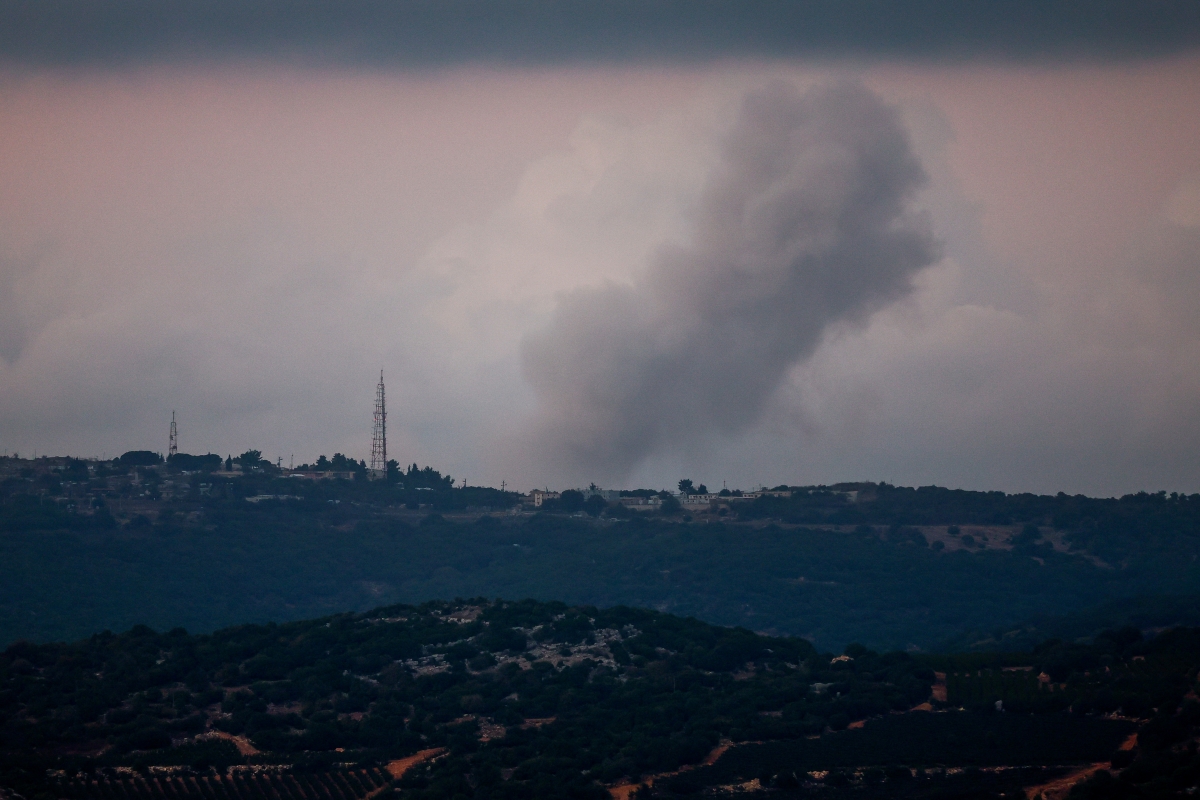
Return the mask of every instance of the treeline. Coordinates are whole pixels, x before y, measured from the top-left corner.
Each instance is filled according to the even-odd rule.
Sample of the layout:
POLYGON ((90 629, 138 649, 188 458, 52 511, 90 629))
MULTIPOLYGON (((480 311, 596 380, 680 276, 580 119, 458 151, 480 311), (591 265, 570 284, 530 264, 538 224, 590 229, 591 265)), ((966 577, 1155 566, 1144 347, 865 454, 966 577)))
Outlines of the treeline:
POLYGON ((1200 545, 1200 494, 1135 493, 1118 498, 1093 498, 1084 496, 1016 494, 945 489, 941 487, 899 487, 883 484, 849 484, 836 489, 827 487, 792 487, 791 497, 764 496, 736 505, 740 519, 774 519, 793 524, 884 525, 894 528, 923 525, 1021 525, 1034 531, 1043 526, 1064 532, 1067 545, 1114 565, 1144 564, 1149 554, 1188 550, 1200 545), (858 492, 852 500, 849 491, 858 492))
POLYGON ((1140 531, 1173 531, 1195 535, 1200 532, 1200 494, 1189 495, 1141 492, 1117 498, 1094 498, 1081 495, 1008 494, 997 491, 969 491, 930 486, 916 488, 867 483, 839 485, 835 487, 776 487, 791 490, 791 497, 767 495, 737 506, 740 514, 756 518, 776 518, 801 523, 901 525, 1008 525, 1032 523, 1064 530, 1101 532, 1134 528, 1140 531))

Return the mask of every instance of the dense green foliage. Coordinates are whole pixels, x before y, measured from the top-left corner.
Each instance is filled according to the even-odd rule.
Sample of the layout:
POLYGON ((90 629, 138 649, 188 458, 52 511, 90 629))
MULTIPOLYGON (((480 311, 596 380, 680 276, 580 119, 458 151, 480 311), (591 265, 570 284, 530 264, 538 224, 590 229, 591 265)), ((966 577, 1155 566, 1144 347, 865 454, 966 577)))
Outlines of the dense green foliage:
POLYGON ((183 453, 177 453, 168 457, 167 462, 168 466, 183 471, 205 471, 210 472, 220 469, 223 459, 217 454, 194 455, 183 453))
POLYGON ((1186 495, 1142 492, 1117 498, 1091 498, 1086 496, 1015 494, 948 489, 941 487, 900 487, 884 484, 846 484, 833 487, 793 487, 791 497, 765 496, 757 498, 742 515, 750 517, 769 517, 798 523, 932 525, 1009 525, 1028 522, 1053 525, 1056 529, 1071 530, 1080 540, 1101 540, 1150 533, 1193 536, 1200 534, 1200 494, 1186 495), (853 500, 846 495, 848 491, 858 491, 853 500))
POLYGON ((140 450, 126 452, 115 460, 116 463, 125 468, 141 466, 152 466, 160 463, 164 460, 161 455, 152 451, 140 450))
MULTIPOLYGON (((1071 797, 1077 800, 1125 800, 1129 798, 1193 797, 1200 788, 1200 754, 1197 749, 1200 738, 1200 706, 1195 693, 1196 672, 1181 665, 1200 662, 1200 630, 1169 630, 1153 642, 1140 665, 1143 672, 1156 673, 1169 688, 1156 691, 1153 699, 1154 707, 1145 714, 1152 717, 1138 731, 1136 751, 1121 753, 1112 761, 1110 770, 1104 770, 1072 790, 1071 797), (1191 690, 1187 696, 1181 690, 1191 690)), ((1129 693, 1132 688, 1128 682, 1119 678, 1110 695, 1129 693)))
MULTIPOLYGON (((726 492, 705 507, 681 506, 669 495, 653 510, 634 511, 583 490, 518 514, 520 495, 483 487, 463 487, 431 467, 390 465, 388 481, 368 481, 364 464, 337 453, 312 467, 354 479, 310 480, 287 475, 252 449, 234 457, 176 455, 165 465, 152 453, 133 451, 112 462, 0 459, 0 645, 19 639, 68 639, 139 624, 204 631, 249 621, 283 621, 388 603, 477 595, 558 599, 574 603, 651 607, 761 631, 803 636, 828 649, 856 640, 881 648, 1027 649, 1048 635, 1075 638, 1128 622, 1145 628, 1197 622, 1193 599, 1200 591, 1200 496, 1142 494, 1116 499, 1023 495, 867 484, 787 489, 753 499, 726 492)), ((644 490, 623 492, 628 497, 661 494, 644 490)))
POLYGON ((866 533, 678 524, 640 518, 600 525, 570 518, 536 517, 462 523, 430 518, 422 522, 313 498, 301 502, 209 500, 195 519, 136 520, 118 529, 108 515, 74 516, 49 503, 13 502, 0 508, 7 533, 0 539, 0 635, 4 640, 64 638, 142 623, 164 628, 178 625, 203 630, 247 620, 281 620, 386 602, 482 594, 656 607, 721 623, 804 635, 827 648, 855 639, 883 647, 931 646, 966 627, 1009 624, 1047 608, 1076 609, 1125 592, 1189 583, 1192 566, 1175 562, 1156 575, 1100 568, 1081 558, 1057 553, 1039 561, 1007 550, 943 553, 866 533))
POLYGON ((375 764, 429 747, 447 747, 454 758, 474 758, 481 728, 505 726, 508 733, 488 751, 491 761, 519 772, 510 785, 514 796, 529 796, 548 779, 563 793, 700 760, 723 737, 781 736, 825 727, 825 718, 906 708, 928 694, 930 673, 903 653, 890 656, 880 674, 850 680, 845 701, 823 695, 807 701, 810 680, 829 671, 809 643, 796 639, 774 639, 647 611, 479 601, 465 604, 392 607, 309 622, 233 628, 202 637, 177 629, 161 635, 141 626, 121 635, 103 634, 70 645, 13 644, 0 658, 0 782, 36 794, 48 768, 85 775, 102 766, 188 763, 199 770, 247 760, 197 735, 213 730, 244 736, 263 752, 260 763, 329 763, 349 759, 375 764), (758 714, 786 703, 806 703, 801 728, 758 714), (749 669, 743 681, 732 673, 749 669))
POLYGON ((936 714, 922 713, 887 716, 870 722, 861 729, 838 732, 811 740, 802 739, 735 748, 713 767, 694 776, 708 783, 731 783, 741 778, 788 771, 793 773, 874 766, 901 765, 913 767, 961 766, 1048 765, 1083 763, 1108 759, 1136 727, 1133 722, 1063 714, 1040 716, 995 713, 981 718, 977 712, 936 714))
POLYGON ((1191 699, 1176 713, 1164 713, 1157 716, 1144 726, 1138 734, 1138 751, 1113 761, 1111 770, 1103 770, 1071 791, 1072 800, 1124 800, 1134 798, 1178 798, 1195 796, 1200 784, 1200 754, 1197 747, 1197 738, 1200 734, 1200 704, 1191 699))
POLYGON ((1200 629, 1177 628, 1145 642, 1135 629, 1108 631, 1086 645, 1047 640, 1029 654, 983 653, 919 657, 920 663, 947 670, 948 706, 967 710, 891 715, 869 719, 861 729, 825 733, 822 737, 774 741, 735 747, 713 765, 685 771, 655 783, 649 794, 665 798, 735 794, 764 788, 779 796, 881 798, 932 797, 1027 797, 1027 790, 1069 773, 1052 765, 1108 763, 1108 768, 1073 788, 1072 798, 1192 797, 1200 786, 1200 761, 1196 743, 1200 728, 1200 703, 1195 698, 1200 661, 1200 629))
POLYGON ((1141 630, 1157 630, 1180 625, 1195 627, 1200 625, 1200 595, 1177 595, 1165 594, 1121 598, 1086 610, 1067 614, 1039 614, 1021 624, 998 632, 966 631, 942 643, 939 649, 946 652, 1003 650, 1021 652, 1028 651, 1046 639, 1090 640, 1105 630, 1131 627, 1141 630))
POLYGON ((1044 642, 1033 654, 918 656, 851 645, 842 656, 822 655, 802 639, 769 637, 651 611, 478 600, 382 608, 303 622, 241 626, 203 635, 136 627, 125 634, 98 634, 71 644, 16 643, 0 654, 0 786, 35 800, 68 797, 220 798, 328 795, 356 800, 374 792, 421 800, 609 797, 609 787, 644 782, 643 795, 673 797, 769 788, 771 792, 891 797, 948 795, 1010 796, 1071 764, 1112 760, 1117 779, 1086 791, 1136 791, 1147 785, 1188 788, 1200 707, 1193 699, 1200 659, 1200 629, 1173 629, 1145 642, 1137 631, 1107 632, 1090 645, 1044 642), (385 767, 417 752, 428 757, 393 782, 385 767), (923 704, 934 692, 936 669, 947 670, 948 703, 923 704), (1005 681, 996 676, 1038 676, 1045 680, 1005 681), (962 768, 1007 770, 989 777, 962 768), (1136 748, 1117 749, 1136 730, 1136 748))

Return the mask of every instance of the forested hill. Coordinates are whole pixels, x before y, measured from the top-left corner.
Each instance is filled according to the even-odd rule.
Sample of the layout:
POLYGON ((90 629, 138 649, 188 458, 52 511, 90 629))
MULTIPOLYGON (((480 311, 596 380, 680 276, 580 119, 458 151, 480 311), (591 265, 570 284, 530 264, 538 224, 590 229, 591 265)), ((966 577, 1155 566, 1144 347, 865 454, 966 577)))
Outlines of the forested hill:
POLYGON ((1044 635, 1088 635, 1119 622, 1155 627, 1194 622, 1186 598, 1200 594, 1200 495, 1138 494, 1116 499, 1024 495, 868 484, 781 488, 753 497, 729 493, 690 503, 667 502, 646 511, 580 494, 533 508, 515 494, 482 487, 456 488, 435 469, 410 467, 400 483, 365 480, 343 456, 346 479, 305 480, 244 456, 243 471, 209 471, 209 461, 159 463, 151 452, 107 462, 0 459, 0 643, 76 639, 104 629, 123 630, 138 624, 203 632, 238 623, 294 620, 391 603, 470 596, 525 597, 593 605, 649 607, 752 630, 802 636, 829 650, 855 640, 880 649, 934 649, 951 640, 964 648, 1022 646, 1044 635), (1122 611, 1132 597, 1152 612, 1133 618, 1122 611), (1161 603, 1162 594, 1185 598, 1183 602, 1161 603), (1064 615, 1080 625, 1052 624, 1064 615))
POLYGON ((932 526, 1032 526, 1062 532, 1069 545, 1115 563, 1142 550, 1200 542, 1200 494, 1135 493, 1118 498, 1094 498, 1081 495, 1044 495, 955 490, 934 486, 914 488, 882 484, 843 484, 836 487, 794 487, 789 497, 763 496, 739 512, 743 518, 774 519, 791 523, 932 526))
POLYGON ((834 657, 797 638, 770 637, 645 610, 477 600, 390 607, 281 625, 241 626, 204 635, 139 627, 122 634, 99 634, 71 644, 14 644, 0 654, 0 789, 33 800, 455 800, 520 800, 648 798, 770 796, 1022 798, 1052 781, 1084 780, 1076 765, 1102 762, 1119 776, 1084 784, 1089 796, 1186 796, 1200 774, 1193 738, 1200 732, 1200 705, 1193 699, 1200 659, 1200 629, 1175 629, 1145 641, 1137 630, 1106 631, 1087 646, 1046 641, 1029 653, 916 656, 853 645, 834 657))

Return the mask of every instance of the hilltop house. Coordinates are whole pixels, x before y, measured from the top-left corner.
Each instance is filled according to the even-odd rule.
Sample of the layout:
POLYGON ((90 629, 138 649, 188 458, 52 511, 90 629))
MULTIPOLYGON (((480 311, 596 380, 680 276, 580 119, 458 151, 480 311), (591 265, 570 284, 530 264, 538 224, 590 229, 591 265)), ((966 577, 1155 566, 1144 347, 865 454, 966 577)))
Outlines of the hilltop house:
POLYGON ((540 507, 545 501, 557 499, 562 495, 558 492, 554 492, 547 490, 538 490, 534 489, 528 494, 526 504, 536 507, 540 507))

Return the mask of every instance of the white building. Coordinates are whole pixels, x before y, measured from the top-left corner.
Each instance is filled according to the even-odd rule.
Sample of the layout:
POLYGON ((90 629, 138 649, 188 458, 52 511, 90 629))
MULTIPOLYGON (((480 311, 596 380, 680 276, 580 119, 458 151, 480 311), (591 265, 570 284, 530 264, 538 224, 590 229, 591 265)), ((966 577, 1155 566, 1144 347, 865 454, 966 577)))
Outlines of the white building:
POLYGON ((552 492, 548 490, 538 490, 534 489, 527 496, 528 500, 527 504, 539 507, 547 500, 557 499, 562 495, 558 492, 552 492))

